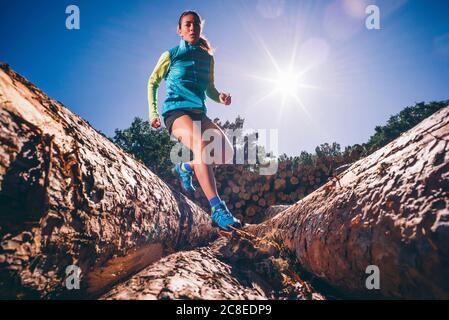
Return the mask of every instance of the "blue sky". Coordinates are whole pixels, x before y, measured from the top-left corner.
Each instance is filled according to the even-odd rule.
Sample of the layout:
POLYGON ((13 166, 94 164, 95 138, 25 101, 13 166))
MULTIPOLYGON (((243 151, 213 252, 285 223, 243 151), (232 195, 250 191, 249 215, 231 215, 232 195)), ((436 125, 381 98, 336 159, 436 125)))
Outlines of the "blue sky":
MULTIPOLYGON (((449 99, 449 2, 444 0, 423 1, 417 0, 333 0, 320 1, 280 0, 238 1, 234 0, 170 1, 120 1, 116 0, 66 1, 42 0, 38 2, 20 0, 12 1, 0 0, 0 58, 47 93, 87 120, 97 129, 112 137, 115 128, 127 128, 135 116, 148 118, 147 93, 147 79, 162 52, 177 45, 179 40, 176 30, 179 14, 186 9, 196 9, 205 20, 204 33, 215 48, 216 71, 215 75, 217 89, 232 93, 233 104, 227 107, 208 100, 208 116, 232 121, 238 114, 245 118, 247 127, 255 129, 278 129, 280 154, 299 155, 301 150, 312 152, 318 144, 336 141, 343 146, 366 142, 376 125, 384 124, 389 117, 407 106, 422 101, 449 99), (376 4, 380 10, 381 30, 368 30, 365 26, 365 6, 376 4), (69 30, 65 28, 66 6, 76 4, 80 8, 81 30, 69 30), (294 76, 300 75, 300 86, 289 96, 282 89, 272 92, 289 71, 294 76)), ((162 84, 158 99, 163 102, 165 90, 162 84)))

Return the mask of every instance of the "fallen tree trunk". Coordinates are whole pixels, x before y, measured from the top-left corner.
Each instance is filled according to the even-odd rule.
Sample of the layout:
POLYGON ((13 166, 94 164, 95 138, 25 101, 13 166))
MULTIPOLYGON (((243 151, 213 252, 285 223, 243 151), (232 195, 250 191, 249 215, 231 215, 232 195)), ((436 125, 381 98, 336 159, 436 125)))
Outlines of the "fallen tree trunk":
POLYGON ((183 248, 196 247, 207 243, 216 236, 206 213, 181 194, 174 192, 142 163, 124 152, 95 130, 85 121, 71 112, 60 103, 50 98, 3 63, 0 69, 0 119, 1 125, 0 142, 0 298, 94 297, 122 279, 156 261, 163 256, 183 248), (81 269, 79 290, 68 290, 65 282, 73 273, 67 274, 66 267, 74 265, 81 269))
POLYGON ((287 209, 292 205, 274 205, 269 207, 262 213, 264 214, 260 214, 260 219, 259 223, 267 220, 272 218, 278 214, 279 213, 287 209))
POLYGON ((126 281, 115 286, 111 291, 104 295, 99 299, 116 300, 183 299, 216 299, 220 300, 229 299, 236 300, 247 299, 251 300, 280 299, 321 300, 326 298, 308 282, 302 279, 291 269, 289 261, 282 256, 282 252, 276 244, 272 244, 256 239, 242 237, 235 234, 229 239, 221 237, 209 246, 193 250, 174 253, 149 266, 126 281))
POLYGON ((175 253, 164 258, 146 268, 128 280, 115 286, 111 291, 104 295, 99 299, 127 300, 170 299, 247 299, 255 300, 268 299, 266 284, 261 285, 262 279, 246 274, 235 275, 242 270, 232 270, 231 266, 218 259, 220 247, 224 239, 222 238, 219 245, 175 253))
POLYGON ((343 292, 357 296, 377 296, 397 298, 449 298, 449 140, 449 106, 436 113, 373 154, 354 163, 351 167, 317 190, 271 219, 259 225, 251 226, 248 230, 259 235, 277 239, 295 253, 298 261, 303 268, 343 292), (367 290, 366 282, 376 285, 371 276, 375 276, 375 270, 366 272, 369 265, 377 266, 379 271, 380 289, 367 290))

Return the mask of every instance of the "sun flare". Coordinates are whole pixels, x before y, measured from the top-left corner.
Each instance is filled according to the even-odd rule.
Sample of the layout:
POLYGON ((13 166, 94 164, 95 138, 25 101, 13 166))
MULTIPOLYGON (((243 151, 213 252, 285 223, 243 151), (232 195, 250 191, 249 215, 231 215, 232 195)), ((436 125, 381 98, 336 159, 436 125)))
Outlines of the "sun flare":
POLYGON ((275 88, 277 92, 281 94, 283 98, 292 97, 296 97, 298 93, 298 90, 300 86, 300 80, 298 75, 293 73, 293 72, 288 71, 286 72, 280 72, 277 78, 275 78, 275 82, 276 86, 275 88))

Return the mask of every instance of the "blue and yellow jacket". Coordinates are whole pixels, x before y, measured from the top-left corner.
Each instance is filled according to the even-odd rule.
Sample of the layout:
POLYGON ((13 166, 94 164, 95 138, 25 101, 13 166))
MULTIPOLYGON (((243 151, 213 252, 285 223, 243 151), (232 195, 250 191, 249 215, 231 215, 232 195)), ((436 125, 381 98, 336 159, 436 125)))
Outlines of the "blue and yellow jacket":
POLYGON ((204 50, 198 45, 192 45, 182 39, 179 45, 163 53, 149 79, 148 84, 148 97, 150 116, 150 121, 155 118, 159 117, 157 105, 157 91, 161 81, 165 78, 166 84, 166 97, 162 111, 162 117, 169 111, 177 109, 186 109, 196 112, 208 112, 205 103, 206 95, 218 103, 222 103, 219 97, 220 94, 214 86, 214 57, 204 50))

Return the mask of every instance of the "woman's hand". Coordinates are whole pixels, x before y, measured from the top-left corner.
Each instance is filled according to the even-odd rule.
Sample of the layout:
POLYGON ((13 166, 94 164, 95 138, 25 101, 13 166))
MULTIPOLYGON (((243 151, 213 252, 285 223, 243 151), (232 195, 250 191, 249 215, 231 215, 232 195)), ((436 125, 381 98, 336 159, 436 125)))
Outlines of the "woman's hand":
POLYGON ((151 121, 151 127, 155 128, 156 129, 160 127, 161 126, 161 122, 159 117, 155 117, 157 118, 153 118, 151 121))
POLYGON ((231 95, 228 93, 223 92, 221 93, 220 93, 219 97, 222 103, 226 105, 230 105, 232 101, 231 101, 232 99, 231 95))

